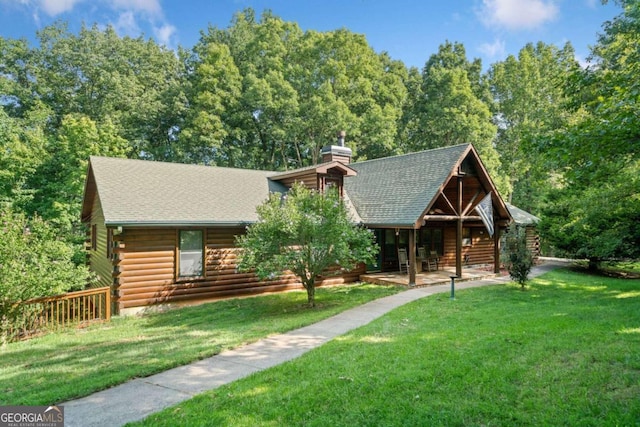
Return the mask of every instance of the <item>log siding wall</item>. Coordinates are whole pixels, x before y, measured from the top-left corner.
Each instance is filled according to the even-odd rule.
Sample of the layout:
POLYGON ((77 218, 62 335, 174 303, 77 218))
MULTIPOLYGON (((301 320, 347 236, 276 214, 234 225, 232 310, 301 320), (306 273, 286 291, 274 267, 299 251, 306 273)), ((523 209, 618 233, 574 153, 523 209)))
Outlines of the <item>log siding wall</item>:
MULTIPOLYGON (((204 276, 200 278, 179 279, 176 275, 178 255, 178 231, 187 228, 127 228, 119 235, 114 237, 116 241, 114 268, 114 277, 115 299, 120 310, 129 308, 198 299, 209 299, 289 290, 302 288, 297 277, 289 273, 273 280, 260 281, 254 273, 237 272, 237 259, 239 249, 235 247, 235 237, 245 232, 244 228, 217 227, 203 228, 204 250, 204 276)), ((323 285, 356 282, 364 271, 363 267, 340 276, 332 276, 319 281, 317 285, 323 285)))
POLYGON ((111 261, 108 257, 108 241, 107 237, 108 235, 104 220, 102 208, 97 197, 93 200, 93 207, 91 213, 90 223, 88 229, 89 235, 87 241, 88 258, 87 261, 91 270, 96 276, 97 281, 92 283, 92 286, 97 288, 107 286, 111 286, 112 282, 113 265, 111 261), (95 249, 91 247, 91 242, 94 238, 96 242, 95 249), (90 235, 95 231, 95 236, 90 235))
MULTIPOLYGON (((493 264, 494 260, 493 251, 494 245, 493 240, 483 226, 472 226, 469 224, 464 224, 463 226, 470 229, 471 233, 471 245, 462 247, 462 253, 463 265, 472 265, 493 264)), ((456 227, 445 227, 444 232, 444 254, 441 258, 442 265, 451 266, 455 266, 456 242, 456 227)))
POLYGON ((538 261, 540 254, 540 243, 538 234, 535 226, 526 226, 525 233, 527 243, 527 247, 531 252, 535 261, 538 261))
POLYGON ((318 175, 314 170, 310 170, 304 174, 300 174, 293 177, 286 178, 280 180, 281 183, 289 188, 292 187, 295 182, 303 182, 304 186, 311 189, 319 190, 318 175))

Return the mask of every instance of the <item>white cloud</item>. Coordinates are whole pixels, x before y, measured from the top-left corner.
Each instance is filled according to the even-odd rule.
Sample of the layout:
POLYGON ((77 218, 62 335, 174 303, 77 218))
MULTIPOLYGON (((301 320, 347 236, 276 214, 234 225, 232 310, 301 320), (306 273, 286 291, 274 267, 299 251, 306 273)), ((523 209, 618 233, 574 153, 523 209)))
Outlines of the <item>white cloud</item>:
POLYGON ((162 8, 158 0, 105 0, 112 9, 121 11, 118 22, 116 25, 120 32, 124 32, 132 36, 140 34, 139 22, 146 22, 151 28, 155 38, 158 43, 168 46, 172 44, 171 42, 177 32, 177 28, 169 23, 165 18, 162 8))
POLYGON ((163 15, 162 8, 158 0, 107 0, 107 2, 112 8, 116 9, 146 13, 150 16, 155 17, 160 17, 163 15))
MULTIPOLYGON (((52 17, 54 17, 60 14, 71 11, 75 6, 75 5, 84 0, 18 0, 17 3, 34 9, 33 13, 34 19, 38 19, 37 14, 40 10, 52 17)), ((2 0, 3 3, 11 4, 11 0, 2 0)))
POLYGON ((18 5, 30 11, 36 24, 40 26, 41 16, 47 15, 53 17, 65 13, 71 12, 81 3, 90 5, 94 11, 99 9, 102 15, 110 16, 106 20, 111 23, 119 34, 136 37, 145 32, 145 28, 152 31, 158 43, 171 46, 176 37, 177 28, 167 20, 159 0, 0 0, 0 4, 18 5))
POLYGON ((596 9, 597 5, 597 0, 585 0, 587 7, 591 8, 592 9, 596 9))
POLYGON ((579 64, 580 67, 584 69, 597 69, 600 65, 598 61, 593 59, 589 56, 585 58, 585 57, 576 53, 575 55, 575 59, 579 64))
POLYGON ((131 11, 127 11, 120 14, 117 21, 114 25, 114 27, 119 34, 124 34, 135 37, 141 33, 140 27, 138 25, 134 13, 131 11))
POLYGON ((167 46, 171 46, 171 40, 175 33, 177 29, 173 25, 167 24, 161 25, 163 26, 153 28, 154 34, 158 43, 167 46))
POLYGON ((590 64, 590 62, 585 58, 580 55, 576 54, 575 56, 575 60, 578 62, 580 67, 584 69, 586 69, 590 64))
POLYGON ((487 57, 491 59, 501 58, 505 56, 506 52, 505 46, 505 42, 499 39, 495 39, 493 43, 482 43, 477 49, 487 57))
POLYGON ((549 21, 556 19, 559 11, 558 7, 553 0, 483 0, 483 6, 479 12, 480 18, 486 26, 498 26, 506 28, 510 30, 533 29, 538 27, 549 21))

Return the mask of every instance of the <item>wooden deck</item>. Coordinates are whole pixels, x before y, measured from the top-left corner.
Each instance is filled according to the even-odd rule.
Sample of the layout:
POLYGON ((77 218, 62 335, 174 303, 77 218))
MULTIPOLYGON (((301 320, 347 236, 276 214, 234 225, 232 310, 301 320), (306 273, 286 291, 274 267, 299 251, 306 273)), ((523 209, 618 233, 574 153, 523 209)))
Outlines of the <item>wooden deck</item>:
MULTIPOLYGON (((455 275, 455 267, 447 267, 436 271, 425 271, 416 273, 416 287, 420 287, 444 284, 450 283, 451 276, 455 275)), ((409 286, 409 275, 406 273, 401 273, 397 272, 371 273, 367 273, 360 276, 361 281, 377 284, 386 285, 391 284, 409 286)), ((456 282, 482 279, 495 277, 497 275, 491 271, 487 271, 487 269, 473 268, 463 268, 461 278, 456 278, 456 282)))

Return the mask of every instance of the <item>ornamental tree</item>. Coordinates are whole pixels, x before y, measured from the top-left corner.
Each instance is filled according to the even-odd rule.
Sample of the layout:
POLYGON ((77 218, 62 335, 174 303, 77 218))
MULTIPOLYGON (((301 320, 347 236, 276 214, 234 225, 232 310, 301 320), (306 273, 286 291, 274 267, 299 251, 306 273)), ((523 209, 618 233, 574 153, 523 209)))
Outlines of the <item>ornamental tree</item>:
POLYGON ((524 290, 530 272, 533 265, 533 255, 527 246, 526 231, 524 227, 520 227, 515 224, 511 224, 504 240, 504 263, 509 273, 511 278, 521 285, 521 289, 524 290))
POLYGON ((311 307, 315 307, 315 283, 319 277, 348 271, 360 264, 374 261, 378 249, 371 231, 353 223, 344 204, 335 189, 323 194, 309 189, 296 182, 287 194, 273 193, 257 210, 259 221, 247 228, 247 233, 236 240, 242 250, 240 254, 240 270, 255 269, 256 274, 262 279, 275 277, 288 270, 298 276, 307 292, 308 302, 311 307))

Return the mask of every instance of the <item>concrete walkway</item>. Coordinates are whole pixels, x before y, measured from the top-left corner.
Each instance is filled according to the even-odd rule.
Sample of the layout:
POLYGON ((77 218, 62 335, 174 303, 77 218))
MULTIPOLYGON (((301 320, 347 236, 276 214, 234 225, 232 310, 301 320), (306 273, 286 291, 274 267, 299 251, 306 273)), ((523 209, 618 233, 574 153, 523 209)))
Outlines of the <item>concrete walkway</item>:
MULTIPOLYGON (((379 299, 341 313, 312 325, 282 334, 268 337, 254 343, 232 350, 222 352, 218 355, 148 377, 137 379, 83 398, 58 404, 64 407, 65 427, 121 426, 129 422, 140 420, 167 407, 177 404, 207 390, 213 389, 251 374, 296 358, 336 337, 368 323, 394 309, 407 303, 433 294, 450 292, 450 284, 411 289, 379 299)), ((509 276, 457 283, 456 290, 508 282, 509 276)), ((560 260, 547 260, 544 264, 533 268, 529 277, 534 277, 567 263, 560 260)))

